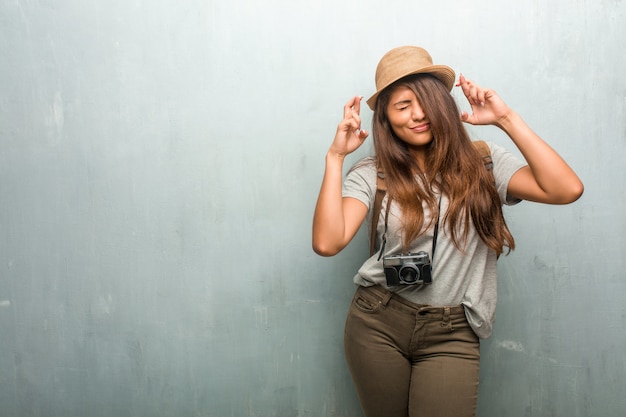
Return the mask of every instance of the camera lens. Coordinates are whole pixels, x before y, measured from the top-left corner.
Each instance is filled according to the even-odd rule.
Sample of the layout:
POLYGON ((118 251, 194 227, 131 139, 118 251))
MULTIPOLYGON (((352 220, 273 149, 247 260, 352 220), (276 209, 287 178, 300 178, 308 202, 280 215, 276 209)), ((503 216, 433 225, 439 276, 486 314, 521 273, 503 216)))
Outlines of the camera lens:
POLYGON ((404 282, 409 284, 414 283, 420 278, 420 273, 416 266, 412 264, 406 264, 400 268, 399 272, 399 276, 400 280, 404 282))

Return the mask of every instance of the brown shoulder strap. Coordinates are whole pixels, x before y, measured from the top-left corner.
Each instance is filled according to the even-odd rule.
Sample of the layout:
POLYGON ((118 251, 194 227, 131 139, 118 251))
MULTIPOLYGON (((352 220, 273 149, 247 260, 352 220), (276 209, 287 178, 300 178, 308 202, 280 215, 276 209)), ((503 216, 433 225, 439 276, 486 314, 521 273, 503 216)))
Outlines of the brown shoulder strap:
POLYGON ((377 170, 376 186, 377 185, 373 209, 372 218, 372 225, 370 237, 370 256, 374 255, 377 233, 377 226, 380 214, 382 207, 382 202, 385 196, 386 192, 386 187, 384 175, 383 171, 377 170))
POLYGON ((491 151, 489 146, 483 139, 478 141, 474 141, 473 144, 478 151, 485 167, 490 175, 492 182, 495 183, 495 179, 493 175, 493 163, 491 155, 491 151))
MULTIPOLYGON (((374 255, 377 233, 377 226, 382 206, 382 202, 386 193, 385 175, 380 169, 377 169, 377 186, 374 203, 372 217, 372 225, 370 233, 370 256, 374 255)), ((485 167, 489 173, 493 182, 495 183, 495 179, 493 175, 493 164, 490 147, 488 145, 485 141, 480 140, 472 142, 475 147, 478 151, 485 167)), ((387 207, 387 215, 390 204, 388 200, 387 207)))

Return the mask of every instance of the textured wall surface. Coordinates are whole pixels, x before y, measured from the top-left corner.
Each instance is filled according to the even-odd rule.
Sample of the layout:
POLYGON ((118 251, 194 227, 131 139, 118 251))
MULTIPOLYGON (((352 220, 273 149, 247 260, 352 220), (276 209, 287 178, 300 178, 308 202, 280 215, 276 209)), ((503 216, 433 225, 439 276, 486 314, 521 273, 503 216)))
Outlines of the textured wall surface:
MULTIPOLYGON (((352 277, 368 250, 364 232, 336 258, 318 258, 310 248, 311 217, 323 171, 325 154, 349 96, 372 94, 375 65, 386 50, 407 43, 427 47, 437 63, 444 63, 500 93, 575 168, 587 187, 583 198, 571 206, 553 207, 523 203, 505 211, 519 248, 499 263, 500 298, 494 335, 483 343, 479 417, 583 416, 621 417, 626 414, 626 328, 624 242, 626 127, 626 4, 620 0, 502 2, 497 0, 429 2, 415 1, 159 0, 0 0, 0 416, 194 416, 229 417, 360 416, 359 406, 342 355, 343 320, 353 292, 352 277)), ((471 127, 471 135, 514 148, 500 130, 471 127)), ((367 144, 350 162, 372 151, 367 144)), ((363 110, 364 124, 370 125, 371 112, 363 110)))

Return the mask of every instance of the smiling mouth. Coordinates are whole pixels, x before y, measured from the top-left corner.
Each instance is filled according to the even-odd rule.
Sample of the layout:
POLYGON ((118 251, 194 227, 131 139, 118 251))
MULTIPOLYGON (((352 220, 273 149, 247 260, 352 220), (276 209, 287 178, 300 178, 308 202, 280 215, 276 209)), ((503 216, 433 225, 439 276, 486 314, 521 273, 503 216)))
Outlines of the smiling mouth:
POLYGON ((411 128, 412 131, 420 133, 421 132, 427 131, 430 127, 430 125, 429 123, 425 123, 411 128))

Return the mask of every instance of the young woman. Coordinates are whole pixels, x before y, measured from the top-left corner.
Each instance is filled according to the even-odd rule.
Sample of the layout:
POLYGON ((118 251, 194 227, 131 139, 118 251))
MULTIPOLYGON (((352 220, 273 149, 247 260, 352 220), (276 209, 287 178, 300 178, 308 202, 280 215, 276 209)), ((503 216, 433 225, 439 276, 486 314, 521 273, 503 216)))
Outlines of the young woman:
POLYGON ((376 224, 375 252, 364 262, 354 279, 357 289, 346 321, 345 350, 348 364, 366 417, 475 416, 479 374, 479 339, 490 336, 496 304, 496 261, 502 251, 514 249, 514 241, 502 213, 502 204, 513 204, 523 200, 563 205, 575 201, 583 192, 583 184, 560 156, 527 126, 520 116, 507 106, 494 91, 482 88, 461 74, 457 83, 470 103, 471 113, 460 113, 451 93, 456 77, 451 67, 433 64, 429 53, 420 47, 407 46, 393 49, 383 56, 376 70, 376 93, 366 102, 373 111, 373 131, 375 156, 358 162, 343 180, 342 173, 344 158, 360 146, 369 135, 361 126, 360 109, 362 97, 352 97, 344 107, 344 115, 326 157, 326 168, 314 216, 312 241, 315 252, 324 256, 335 255, 347 246, 365 220, 371 226, 378 177, 384 178, 386 192, 376 224), (506 132, 525 158, 523 162, 499 146, 489 144, 493 167, 490 172, 463 126, 463 122, 475 125, 494 125, 506 132))

